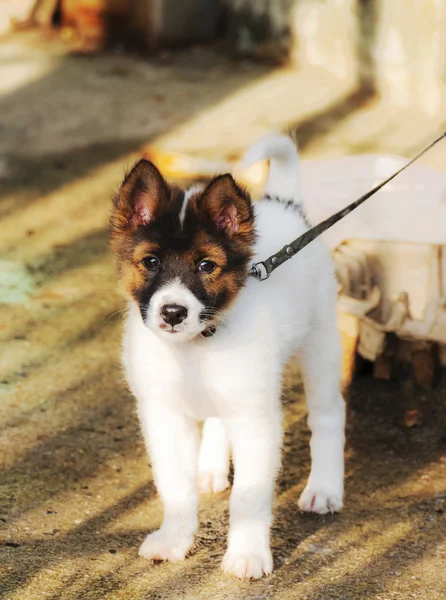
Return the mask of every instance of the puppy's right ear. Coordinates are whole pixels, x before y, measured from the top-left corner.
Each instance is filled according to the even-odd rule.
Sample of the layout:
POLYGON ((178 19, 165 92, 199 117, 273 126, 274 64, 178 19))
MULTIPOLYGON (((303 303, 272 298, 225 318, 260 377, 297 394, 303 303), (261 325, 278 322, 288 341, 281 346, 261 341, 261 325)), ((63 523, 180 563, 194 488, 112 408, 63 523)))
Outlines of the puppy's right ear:
POLYGON ((159 171, 149 160, 141 159, 126 176, 119 191, 114 198, 114 205, 110 221, 112 234, 122 233, 146 225, 152 221, 162 205, 166 202, 168 195, 167 184, 159 171))

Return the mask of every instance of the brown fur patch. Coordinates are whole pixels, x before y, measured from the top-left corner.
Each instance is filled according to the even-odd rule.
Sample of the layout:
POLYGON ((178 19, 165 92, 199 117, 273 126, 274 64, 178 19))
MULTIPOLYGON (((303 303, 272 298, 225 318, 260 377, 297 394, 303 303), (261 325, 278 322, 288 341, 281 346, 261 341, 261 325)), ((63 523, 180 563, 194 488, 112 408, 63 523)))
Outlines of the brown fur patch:
POLYGON ((159 244, 153 243, 147 240, 144 240, 135 247, 133 251, 133 260, 135 264, 139 264, 145 257, 152 255, 156 255, 160 248, 159 244))

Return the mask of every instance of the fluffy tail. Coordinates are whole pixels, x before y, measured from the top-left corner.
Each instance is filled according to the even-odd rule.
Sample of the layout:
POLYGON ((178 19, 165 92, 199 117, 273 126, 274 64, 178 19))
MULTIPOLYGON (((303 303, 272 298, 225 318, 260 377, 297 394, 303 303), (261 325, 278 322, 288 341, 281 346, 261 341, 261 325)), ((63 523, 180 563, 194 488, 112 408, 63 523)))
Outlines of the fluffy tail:
POLYGON ((280 134, 269 134, 255 142, 246 152, 242 161, 242 166, 246 168, 253 164, 265 159, 270 159, 269 175, 265 187, 265 194, 282 198, 300 203, 302 202, 302 195, 300 186, 299 165, 299 159, 297 149, 293 141, 287 136, 280 134))

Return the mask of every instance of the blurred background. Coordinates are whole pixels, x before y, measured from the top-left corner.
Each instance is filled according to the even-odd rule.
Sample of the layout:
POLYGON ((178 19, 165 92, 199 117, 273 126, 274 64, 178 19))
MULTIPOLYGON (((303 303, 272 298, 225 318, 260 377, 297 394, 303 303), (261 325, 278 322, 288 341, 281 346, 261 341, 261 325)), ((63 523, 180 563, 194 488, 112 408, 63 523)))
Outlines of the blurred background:
MULTIPOLYGON (((135 556, 145 534, 159 525, 161 514, 133 406, 118 365, 124 303, 118 289, 106 231, 111 197, 128 166, 142 154, 152 157, 166 173, 184 184, 233 166, 249 144, 268 131, 290 131, 296 138, 304 161, 315 160, 308 191, 336 179, 342 206, 392 172, 397 162, 376 170, 370 154, 412 156, 445 129, 446 0, 0 0, 0 453, 2 472, 0 479, 0 596, 12 600, 101 599, 304 598, 308 600, 443 599, 446 480, 446 386, 433 343, 421 344, 397 375, 390 370, 388 355, 362 369, 350 392, 347 440, 347 506, 342 516, 313 518, 300 515, 295 504, 309 471, 308 438, 301 381, 292 367, 284 387, 286 433, 283 470, 279 479, 273 540, 276 575, 251 585, 229 580, 218 572, 227 524, 227 494, 202 500, 196 552, 185 564, 153 567, 135 556), (361 155, 360 163, 335 161, 348 155, 361 155), (408 376, 408 363, 415 372, 415 385, 408 376)), ((411 242, 421 228, 424 251, 431 257, 430 244, 442 244, 446 170, 445 145, 439 144, 421 161, 430 171, 417 171, 399 187, 398 214, 409 218, 390 222, 393 236, 411 242)), ((410 285, 425 293, 417 308, 422 321, 435 278, 436 302, 444 308, 446 253, 432 263, 403 247, 392 273, 401 289, 399 275, 412 265, 410 285)), ((363 222, 388 223, 389 198, 383 195, 378 213, 374 203, 363 222)), ((363 281, 358 290, 350 289, 351 298, 367 301, 363 281)), ((357 342, 358 333, 348 320, 346 343, 357 342)), ((256 191, 265 172, 246 177, 256 191)), ((359 231, 346 223, 348 237, 359 231)), ((379 351, 368 346, 362 356, 379 351)), ((389 313, 377 321, 388 323, 389 313)), ((400 297, 398 309, 408 304, 400 297)))

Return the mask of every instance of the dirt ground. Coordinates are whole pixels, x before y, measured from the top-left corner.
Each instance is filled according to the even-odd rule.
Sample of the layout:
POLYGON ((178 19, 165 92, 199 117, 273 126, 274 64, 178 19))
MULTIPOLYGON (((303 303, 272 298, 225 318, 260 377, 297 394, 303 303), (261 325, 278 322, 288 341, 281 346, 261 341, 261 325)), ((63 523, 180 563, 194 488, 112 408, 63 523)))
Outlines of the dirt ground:
MULTIPOLYGON (((261 129, 278 123, 267 121, 274 108, 255 96, 260 86, 292 75, 249 64, 232 64, 209 50, 198 49, 178 55, 163 55, 150 59, 122 55, 120 50, 96 58, 69 54, 61 44, 24 35, 4 40, 0 47, 1 80, 0 113, 0 295, 0 426, 1 487, 0 506, 0 597, 9 600, 119 599, 181 600, 222 599, 379 600, 402 599, 438 600, 446 598, 446 381, 445 377, 431 395, 419 390, 413 400, 425 407, 426 424, 406 431, 400 424, 405 398, 396 382, 378 382, 365 373, 355 383, 349 401, 346 456, 346 506, 337 516, 303 516, 295 505, 309 472, 309 440, 301 382, 292 365, 284 387, 285 437, 283 467, 278 482, 272 538, 275 574, 254 583, 240 582, 223 575, 218 568, 225 548, 229 492, 202 498, 196 549, 184 563, 154 565, 136 555, 145 534, 159 526, 161 513, 134 410, 119 367, 119 347, 124 304, 117 288, 106 232, 110 196, 142 144, 178 138, 217 157, 220 121, 210 118, 236 98, 245 103, 243 115, 261 129), (204 113, 213 125, 196 138, 197 125, 204 113)), ((332 98, 312 115, 296 106, 295 124, 305 156, 391 148, 411 153, 442 123, 409 124, 402 117, 385 136, 384 109, 353 89, 343 94, 327 85, 324 98, 332 98), (354 123, 370 124, 358 130, 354 123)), ((250 122, 232 128, 232 151, 239 151, 250 122)), ((222 155, 231 151, 227 120, 222 155)))

